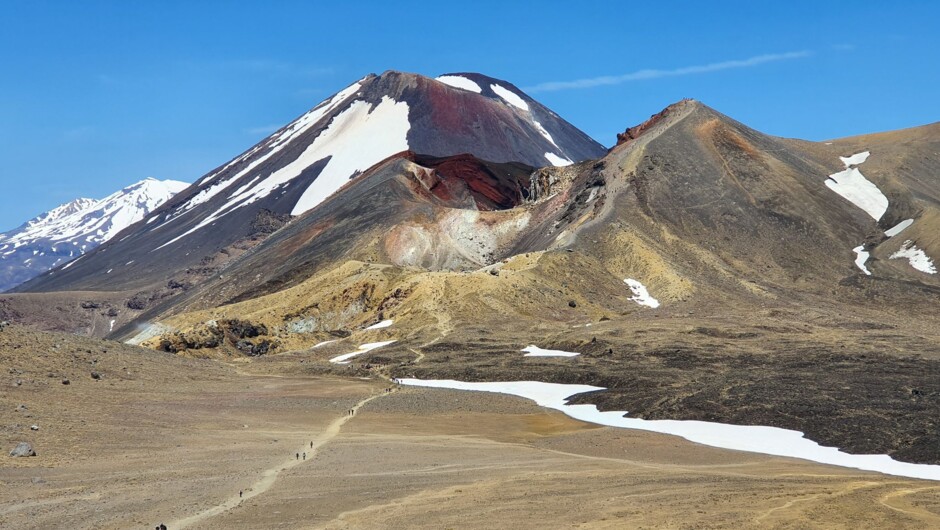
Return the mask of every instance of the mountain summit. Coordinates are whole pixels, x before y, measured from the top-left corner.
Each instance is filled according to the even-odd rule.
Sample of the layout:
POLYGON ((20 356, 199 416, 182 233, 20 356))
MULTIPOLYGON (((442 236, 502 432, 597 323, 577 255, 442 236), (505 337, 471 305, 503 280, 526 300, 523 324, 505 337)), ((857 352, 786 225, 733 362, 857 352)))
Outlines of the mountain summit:
POLYGON ((59 206, 25 223, 16 229, 0 234, 0 293, 52 268, 66 263, 112 238, 125 228, 138 221, 189 185, 185 182, 147 178, 99 200, 80 198, 59 206))
POLYGON ((91 254, 68 269, 33 281, 25 288, 44 290, 104 288, 113 289, 142 288, 165 279, 180 271, 205 266, 201 261, 243 240, 255 238, 259 226, 281 225, 287 218, 307 213, 371 167, 389 157, 405 151, 428 156, 444 157, 464 153, 494 163, 511 162, 533 166, 564 165, 604 155, 605 148, 509 83, 479 74, 450 74, 433 79, 414 74, 391 71, 364 77, 332 96, 236 158, 209 173, 152 215, 130 236, 109 246, 108 252, 91 254), (102 278, 98 271, 115 269, 108 278, 102 278))

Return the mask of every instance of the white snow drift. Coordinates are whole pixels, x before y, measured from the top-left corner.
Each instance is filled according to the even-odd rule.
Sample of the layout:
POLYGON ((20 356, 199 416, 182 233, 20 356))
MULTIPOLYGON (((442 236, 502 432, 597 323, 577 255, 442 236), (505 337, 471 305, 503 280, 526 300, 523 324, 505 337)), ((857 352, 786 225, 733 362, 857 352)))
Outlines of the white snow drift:
POLYGON ((462 76, 447 75, 437 77, 436 80, 453 87, 477 93, 482 93, 482 88, 477 83, 470 79, 462 76))
POLYGON ((394 320, 383 320, 383 321, 367 327, 364 329, 368 330, 381 329, 389 327, 393 324, 394 320))
POLYGON ((574 357, 580 355, 580 353, 557 350, 544 349, 534 345, 530 345, 519 351, 526 352, 525 357, 574 357))
POLYGON ((289 183, 315 162, 328 158, 328 162, 314 181, 309 185, 293 208, 291 214, 299 215, 315 207, 349 181, 352 177, 391 155, 408 149, 407 133, 410 128, 407 103, 384 96, 380 103, 374 107, 366 101, 355 101, 346 109, 334 117, 330 124, 295 160, 267 176, 254 185, 244 186, 231 195, 225 204, 190 230, 164 244, 160 248, 171 244, 240 208, 264 198, 289 183))
POLYGON ((853 250, 856 254, 855 265, 860 269, 867 275, 871 275, 870 271, 866 268, 866 263, 871 253, 865 251, 863 244, 859 246, 854 248, 853 250))
POLYGON ((544 155, 547 160, 554 166, 565 166, 573 164, 573 161, 566 158, 563 158, 555 154, 547 151, 544 155))
POLYGON ((658 300, 651 296, 646 287, 640 282, 634 279, 628 278, 623 280, 635 295, 629 299, 641 305, 653 308, 658 308, 660 304, 658 300))
POLYGON ((524 111, 529 111, 529 106, 522 97, 508 89, 498 84, 491 84, 490 87, 496 94, 508 103, 524 111))
POLYGON ((826 186, 869 214, 877 221, 883 216, 888 207, 889 201, 876 185, 866 179, 858 168, 853 166, 863 163, 871 153, 866 151, 847 157, 839 157, 846 166, 845 170, 832 174, 825 182, 826 186))
POLYGON ((359 355, 366 353, 370 351, 396 342, 395 340, 362 344, 357 351, 337 356, 330 359, 329 362, 336 364, 349 364, 350 360, 351 359, 359 355))
POLYGON ((911 240, 906 240, 898 251, 891 255, 888 259, 895 259, 906 258, 912 267, 919 271, 929 274, 936 274, 937 270, 931 258, 921 249, 915 246, 911 240))
POLYGON ((623 417, 627 412, 619 411, 600 412, 595 405, 567 405, 568 398, 576 394, 606 390, 601 387, 586 385, 545 383, 532 381, 475 383, 450 380, 434 380, 400 379, 400 384, 423 387, 495 392, 531 399, 541 406, 560 411, 574 419, 607 426, 643 430, 679 436, 693 442, 715 447, 810 460, 821 463, 908 477, 940 481, 940 466, 899 462, 886 455, 850 455, 832 447, 825 447, 803 437, 801 432, 766 426, 742 426, 700 421, 646 420, 623 417))
POLYGON ((885 235, 888 237, 894 237, 913 224, 914 220, 912 219, 907 219, 900 222, 893 227, 885 231, 885 235))

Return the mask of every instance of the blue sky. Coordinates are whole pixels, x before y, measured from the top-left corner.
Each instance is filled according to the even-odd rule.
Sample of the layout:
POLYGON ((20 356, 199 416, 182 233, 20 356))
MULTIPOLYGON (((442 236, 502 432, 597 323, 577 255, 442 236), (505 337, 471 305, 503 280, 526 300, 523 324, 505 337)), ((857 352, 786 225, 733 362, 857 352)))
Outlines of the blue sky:
POLYGON ((13 228, 34 215, 79 196, 99 198, 147 176, 193 181, 364 74, 392 69, 435 75, 456 71, 478 71, 514 83, 607 146, 616 134, 682 97, 694 97, 740 121, 770 134, 818 140, 940 121, 940 31, 940 2, 718 2, 455 2, 211 2, 53 2, 0 0, 0 160, 0 231, 13 228))

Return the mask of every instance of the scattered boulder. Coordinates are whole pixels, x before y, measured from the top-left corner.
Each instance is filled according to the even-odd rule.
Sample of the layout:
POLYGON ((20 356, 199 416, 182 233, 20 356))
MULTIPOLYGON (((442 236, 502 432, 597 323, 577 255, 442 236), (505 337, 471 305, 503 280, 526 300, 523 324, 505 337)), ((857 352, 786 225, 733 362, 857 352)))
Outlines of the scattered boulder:
POLYGON ((90 374, 91 378, 95 380, 99 380, 101 379, 101 375, 100 373, 96 371, 92 371, 90 374))
POLYGON ((133 310, 144 310, 147 305, 147 301, 139 296, 135 296, 125 302, 126 307, 133 310))
POLYGON ((37 431, 39 430, 39 426, 34 424, 29 428, 33 431, 37 431))
POLYGON ((25 404, 21 404, 17 406, 16 411, 17 412, 24 412, 28 410, 28 408, 25 404))
POLYGON ((0 331, 2 331, 6 326, 10 325, 10 322, 5 320, 4 321, 0 321, 0 331))
POLYGON ((268 335, 268 330, 264 324, 260 324, 256 325, 247 321, 233 319, 231 320, 224 320, 219 322, 220 327, 228 331, 230 334, 239 339, 256 337, 262 335, 268 335))
POLYGON ((577 305, 576 301, 572 300, 569 300, 568 302, 568 306, 572 308, 576 308, 577 306, 577 305))
POLYGON ((84 301, 80 303, 80 307, 83 309, 98 309, 102 306, 98 303, 93 301, 84 301))
POLYGON ((19 442, 13 450, 9 454, 9 456, 14 457, 25 457, 36 456, 36 453, 31 445, 27 442, 19 442))
POLYGON ((62 378, 62 384, 65 385, 70 385, 70 380, 68 378, 64 378, 63 380, 62 378))
POLYGON ((186 282, 181 281, 174 279, 172 279, 167 282, 167 288, 174 290, 181 290, 185 291, 191 288, 193 284, 186 282))
POLYGON ((271 341, 265 340, 260 341, 257 345, 248 340, 242 339, 236 343, 235 347, 248 356, 259 356, 268 353, 274 345, 271 341))

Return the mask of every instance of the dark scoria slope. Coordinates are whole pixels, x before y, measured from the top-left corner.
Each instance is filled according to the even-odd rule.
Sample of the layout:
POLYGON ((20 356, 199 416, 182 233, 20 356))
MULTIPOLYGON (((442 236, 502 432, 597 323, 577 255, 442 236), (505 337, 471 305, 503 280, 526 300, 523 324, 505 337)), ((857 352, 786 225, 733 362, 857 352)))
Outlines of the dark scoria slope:
POLYGON ((498 163, 514 162, 537 167, 603 156, 603 147, 510 84, 478 74, 465 74, 460 78, 483 87, 477 92, 417 75, 390 71, 379 76, 371 75, 351 85, 230 162, 202 178, 121 237, 74 262, 69 268, 52 271, 18 288, 20 292, 77 290, 100 291, 155 289, 170 281, 192 283, 216 272, 217 266, 261 241, 266 233, 258 228, 272 218, 304 214, 374 164, 398 152, 407 151, 438 157, 466 153, 498 163))

